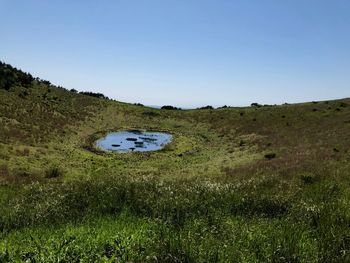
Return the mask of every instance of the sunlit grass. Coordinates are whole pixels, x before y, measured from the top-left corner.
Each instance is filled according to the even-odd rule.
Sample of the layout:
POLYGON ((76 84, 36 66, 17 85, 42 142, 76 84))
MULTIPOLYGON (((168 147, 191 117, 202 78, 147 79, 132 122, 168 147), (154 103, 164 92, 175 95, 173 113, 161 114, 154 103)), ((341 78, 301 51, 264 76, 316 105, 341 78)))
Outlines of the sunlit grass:
POLYGON ((63 262, 81 261, 132 262, 345 262, 350 260, 350 190, 350 152, 350 109, 349 100, 256 108, 231 108, 215 110, 196 110, 182 111, 160 110, 93 98, 56 89, 41 85, 34 88, 24 99, 19 97, 19 90, 0 92, 0 149, 0 261, 63 262), (94 140, 106 132, 131 128, 167 131, 173 135, 173 142, 162 150, 154 152, 117 154, 94 151, 94 140), (266 154, 272 154, 272 158, 266 158, 266 154))

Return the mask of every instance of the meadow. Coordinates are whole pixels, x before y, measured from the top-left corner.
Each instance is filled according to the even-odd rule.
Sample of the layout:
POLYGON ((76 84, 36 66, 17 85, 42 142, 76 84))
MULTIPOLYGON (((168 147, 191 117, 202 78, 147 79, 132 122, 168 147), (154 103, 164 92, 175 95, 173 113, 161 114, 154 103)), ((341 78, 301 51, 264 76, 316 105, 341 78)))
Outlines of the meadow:
POLYGON ((218 109, 177 110, 155 109, 136 104, 129 104, 66 90, 39 80, 33 80, 28 88, 14 83, 9 89, 0 89, 0 262, 350 262, 350 99, 282 105, 264 105, 254 104, 250 107, 225 107, 218 109), (108 131, 139 129, 170 132, 174 140, 162 150, 153 152, 116 154, 102 151, 94 147, 94 142, 108 131))

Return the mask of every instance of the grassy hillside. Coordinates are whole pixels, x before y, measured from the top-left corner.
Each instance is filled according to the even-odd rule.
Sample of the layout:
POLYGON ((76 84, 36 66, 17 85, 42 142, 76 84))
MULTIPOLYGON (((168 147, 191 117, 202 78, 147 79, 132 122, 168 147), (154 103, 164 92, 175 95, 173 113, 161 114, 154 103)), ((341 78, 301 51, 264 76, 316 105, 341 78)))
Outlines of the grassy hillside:
POLYGON ((34 78, 2 63, 0 71, 0 262, 187 262, 350 262, 350 99, 335 101, 273 106, 192 110, 159 110, 85 95, 53 86, 49 82, 34 78), (98 151, 93 142, 108 132, 126 129, 143 129, 171 132, 174 142, 157 152, 116 154, 98 151))

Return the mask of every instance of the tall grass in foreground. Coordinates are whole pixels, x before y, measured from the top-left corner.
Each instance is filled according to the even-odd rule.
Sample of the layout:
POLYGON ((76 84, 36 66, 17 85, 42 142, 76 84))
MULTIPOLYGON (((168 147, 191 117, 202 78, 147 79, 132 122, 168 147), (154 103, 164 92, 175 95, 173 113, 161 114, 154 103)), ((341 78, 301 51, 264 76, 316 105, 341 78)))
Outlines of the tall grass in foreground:
POLYGON ((132 181, 120 178, 106 177, 97 181, 89 180, 62 184, 34 184, 26 186, 19 194, 1 203, 0 223, 2 239, 0 243, 0 260, 5 261, 27 260, 46 262, 70 262, 79 260, 93 261, 186 262, 215 262, 219 261, 234 262, 341 262, 349 260, 350 246, 350 207, 346 204, 349 199, 348 181, 329 180, 325 178, 313 183, 305 182, 302 178, 286 182, 293 185, 293 191, 278 191, 281 187, 281 181, 263 177, 234 184, 212 180, 200 181, 196 180, 180 182, 160 182, 153 180, 142 180, 132 181))

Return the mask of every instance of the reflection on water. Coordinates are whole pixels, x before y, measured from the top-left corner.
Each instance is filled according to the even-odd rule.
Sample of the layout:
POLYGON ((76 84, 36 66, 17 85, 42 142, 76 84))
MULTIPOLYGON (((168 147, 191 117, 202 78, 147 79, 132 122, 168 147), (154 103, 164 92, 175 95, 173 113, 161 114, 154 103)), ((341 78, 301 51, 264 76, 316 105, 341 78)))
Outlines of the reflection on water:
POLYGON ((158 132, 146 132, 135 130, 127 131, 114 132, 110 133, 106 136, 96 141, 96 146, 101 149, 109 151, 123 152, 136 151, 141 152, 150 151, 154 151, 162 149, 165 145, 171 142, 172 137, 170 134, 158 132))

